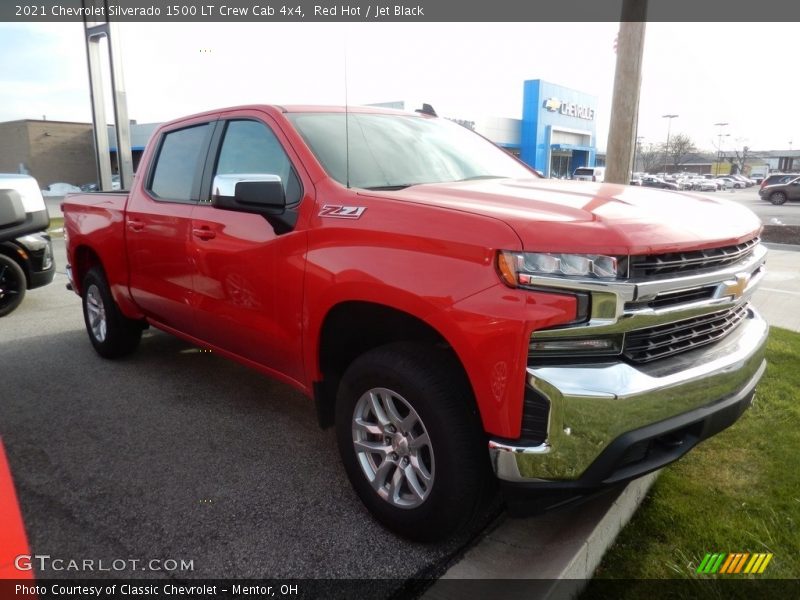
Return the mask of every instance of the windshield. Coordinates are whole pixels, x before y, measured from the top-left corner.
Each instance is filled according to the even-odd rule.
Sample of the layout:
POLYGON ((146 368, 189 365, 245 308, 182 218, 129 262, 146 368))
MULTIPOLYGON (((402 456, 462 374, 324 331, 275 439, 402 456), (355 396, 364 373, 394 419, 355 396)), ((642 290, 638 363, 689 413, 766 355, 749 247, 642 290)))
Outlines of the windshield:
POLYGON ((354 187, 373 189, 399 189, 417 184, 447 182, 486 178, 528 178, 537 176, 501 149, 462 126, 443 119, 432 119, 407 115, 348 113, 292 113, 287 115, 329 175, 340 183, 354 187), (345 135, 345 122, 348 122, 349 136, 345 135), (349 142, 349 173, 346 146, 349 142))

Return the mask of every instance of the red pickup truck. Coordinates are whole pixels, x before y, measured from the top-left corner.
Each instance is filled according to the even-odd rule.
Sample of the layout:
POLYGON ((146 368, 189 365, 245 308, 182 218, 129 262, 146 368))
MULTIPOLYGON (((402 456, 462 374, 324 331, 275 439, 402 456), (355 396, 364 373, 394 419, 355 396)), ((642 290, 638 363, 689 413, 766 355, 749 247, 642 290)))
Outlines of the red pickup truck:
POLYGON ((400 534, 419 540, 440 539, 465 526, 499 483, 514 514, 549 508, 631 480, 679 458, 702 440, 732 424, 748 406, 765 367, 764 350, 768 327, 748 302, 764 271, 766 249, 759 243, 760 222, 748 209, 724 200, 610 184, 550 181, 468 129, 431 115, 358 108, 248 106, 199 114, 162 125, 148 144, 130 192, 70 195, 63 204, 71 287, 81 296, 89 339, 101 357, 113 358, 132 352, 148 324, 285 381, 315 400, 321 426, 335 425, 342 462, 358 495, 378 520, 400 534))

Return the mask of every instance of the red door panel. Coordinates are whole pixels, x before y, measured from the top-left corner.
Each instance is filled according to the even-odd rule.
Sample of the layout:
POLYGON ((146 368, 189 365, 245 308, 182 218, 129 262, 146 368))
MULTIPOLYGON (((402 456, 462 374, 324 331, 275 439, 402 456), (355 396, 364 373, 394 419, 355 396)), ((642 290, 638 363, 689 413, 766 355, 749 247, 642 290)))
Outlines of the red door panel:
POLYGON ((198 336, 208 342, 298 381, 303 380, 301 331, 304 256, 306 248, 306 232, 292 232, 276 237, 271 225, 260 215, 221 210, 207 205, 195 206, 192 216, 192 255, 196 311, 198 323, 198 336))

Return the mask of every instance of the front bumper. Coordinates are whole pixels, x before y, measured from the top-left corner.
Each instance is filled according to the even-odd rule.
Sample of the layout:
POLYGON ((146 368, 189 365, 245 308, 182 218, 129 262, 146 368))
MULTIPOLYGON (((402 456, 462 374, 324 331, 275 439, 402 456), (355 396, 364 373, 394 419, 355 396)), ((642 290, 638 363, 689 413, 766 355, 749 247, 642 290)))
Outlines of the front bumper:
POLYGON ((506 487, 584 492, 623 482, 655 470, 679 458, 698 443, 735 422, 751 401, 756 386, 766 367, 765 352, 768 325, 752 308, 748 308, 748 315, 736 329, 718 343, 649 364, 634 366, 624 362, 600 364, 531 367, 527 369, 528 386, 550 403, 547 439, 539 445, 515 445, 505 440, 490 440, 489 445, 491 463, 497 476, 506 487))

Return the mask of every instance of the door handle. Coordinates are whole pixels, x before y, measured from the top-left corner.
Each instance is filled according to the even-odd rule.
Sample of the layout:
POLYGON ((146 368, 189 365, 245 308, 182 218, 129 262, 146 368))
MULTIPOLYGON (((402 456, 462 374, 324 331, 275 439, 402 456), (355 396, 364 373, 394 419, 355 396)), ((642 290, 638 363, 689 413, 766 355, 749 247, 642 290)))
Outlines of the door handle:
POLYGON ((210 240, 216 237, 216 233, 206 226, 202 226, 200 227, 196 227, 192 229, 192 234, 196 237, 202 240, 210 240))
POLYGON ((146 224, 142 221, 134 219, 128 219, 128 227, 131 231, 138 232, 143 230, 146 224))

